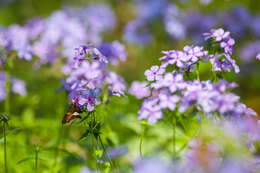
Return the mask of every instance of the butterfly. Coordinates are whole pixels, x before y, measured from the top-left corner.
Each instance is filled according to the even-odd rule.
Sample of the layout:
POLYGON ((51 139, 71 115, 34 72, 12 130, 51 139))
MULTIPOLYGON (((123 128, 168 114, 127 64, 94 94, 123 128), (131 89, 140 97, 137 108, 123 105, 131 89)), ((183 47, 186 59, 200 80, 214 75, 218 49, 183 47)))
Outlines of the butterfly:
POLYGON ((67 112, 64 116, 62 122, 62 124, 68 124, 72 122, 73 120, 77 119, 81 119, 80 113, 82 113, 81 109, 79 109, 81 108, 77 106, 76 103, 72 102, 69 107, 69 108, 67 112))

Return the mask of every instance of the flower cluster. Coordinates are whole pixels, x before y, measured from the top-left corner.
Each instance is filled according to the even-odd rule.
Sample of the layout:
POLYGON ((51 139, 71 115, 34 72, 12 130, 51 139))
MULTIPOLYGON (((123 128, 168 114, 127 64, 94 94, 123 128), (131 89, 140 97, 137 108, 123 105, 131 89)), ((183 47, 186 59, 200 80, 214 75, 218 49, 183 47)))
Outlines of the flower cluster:
POLYGON ((71 100, 80 106, 86 106, 88 111, 93 111, 96 105, 100 104, 100 99, 101 93, 109 92, 109 94, 119 96, 124 94, 125 88, 124 80, 118 75, 115 72, 111 71, 107 68, 107 64, 110 62, 108 57, 104 56, 100 51, 100 50, 91 45, 83 45, 75 49, 75 54, 74 58, 70 60, 64 68, 64 73, 65 71, 68 75, 64 83, 65 89, 70 92, 70 96, 71 100))
POLYGON ((124 34, 124 38, 128 43, 135 44, 140 44, 140 45, 149 43, 153 38, 153 37, 149 28, 149 27, 154 20, 161 20, 167 31, 173 38, 179 39, 183 39, 185 35, 185 31, 184 24, 181 22, 180 17, 181 15, 177 7, 171 3, 167 0, 157 1, 159 0, 153 0, 149 1, 145 0, 138 0, 137 3, 137 18, 131 21, 126 25, 124 34))
POLYGON ((211 38, 218 43, 219 43, 220 47, 224 50, 224 52, 217 55, 215 54, 208 56, 210 57, 210 61, 213 66, 213 70, 216 71, 226 70, 229 71, 231 70, 231 67, 233 67, 235 71, 235 73, 239 73, 240 70, 233 59, 231 59, 231 56, 233 52, 233 47, 235 43, 235 41, 234 39, 230 37, 230 33, 229 31, 225 32, 222 28, 218 29, 212 29, 210 33, 206 33, 204 34, 205 38, 205 40, 209 40, 211 38))
POLYGON ((163 60, 162 67, 165 68, 169 65, 176 65, 176 67, 177 67, 184 70, 185 69, 193 69, 195 64, 200 61, 207 58, 208 52, 209 51, 205 51, 203 47, 195 46, 185 46, 183 50, 183 51, 174 50, 166 51, 161 52, 165 54, 165 56, 161 57, 160 60, 163 60))
MULTIPOLYGON (((137 1, 137 18, 131 21, 126 25, 124 35, 124 39, 129 43, 142 45, 147 44, 153 39, 153 37, 150 25, 154 20, 163 21, 162 25, 164 26, 166 32, 175 40, 183 40, 188 37, 192 38, 195 42, 199 43, 204 42, 200 35, 208 30, 217 26, 223 26, 223 27, 233 31, 233 35, 241 40, 247 41, 248 32, 254 36, 253 41, 258 40, 260 35, 260 24, 259 26, 260 16, 258 15, 254 15, 249 11, 243 7, 239 6, 236 6, 226 12, 218 13, 206 14, 198 12, 190 11, 185 13, 175 5, 166 0, 161 1, 159 2, 155 0, 149 1, 141 0, 143 1, 137 1)), ((249 45, 245 45, 244 49, 247 53, 247 56, 242 56, 241 59, 248 61, 254 59, 255 55, 255 49, 246 49, 253 42, 249 42, 249 45)), ((221 47, 223 47, 226 52, 232 52, 232 44, 234 44, 234 40, 230 39, 222 43, 221 47)), ((218 37, 225 33, 219 30, 216 34, 220 34, 218 37)))
MULTIPOLYGON (((64 56, 69 57, 73 56, 73 51, 71 51, 71 47, 75 47, 81 44, 91 42, 98 46, 102 42, 101 33, 114 28, 116 20, 115 21, 115 16, 111 9, 106 4, 94 4, 96 5, 91 5, 77 9, 73 9, 71 8, 54 12, 52 15, 44 19, 36 18, 29 21, 24 26, 12 25, 6 28, 0 28, 0 47, 2 48, 0 51, 2 63, 6 59, 5 54, 11 51, 16 51, 19 58, 23 58, 29 61, 35 56, 39 57, 36 63, 37 67, 42 64, 51 63, 55 62, 56 58, 64 56)), ((117 51, 121 51, 119 47, 117 51)), ((118 47, 118 45, 113 45, 118 47)))
POLYGON ((259 157, 255 154, 259 152, 257 145, 260 139, 259 136, 260 129, 259 122, 255 121, 254 116, 246 116, 246 117, 229 120, 220 121, 217 123, 204 122, 200 128, 200 134, 189 141, 187 147, 189 148, 184 152, 184 156, 169 163, 157 158, 148 158, 139 160, 134 165, 134 172, 152 172, 156 169, 156 172, 172 172, 173 170, 177 173, 187 172, 206 173, 210 172, 215 173, 240 173, 259 172, 259 157))
POLYGON ((139 99, 141 99, 149 96, 151 92, 149 87, 146 85, 149 85, 145 82, 142 82, 134 81, 131 86, 128 92, 132 95, 138 98, 139 99))
MULTIPOLYGON (((13 93, 18 94, 22 96, 25 96, 27 92, 26 89, 26 84, 22 81, 16 78, 12 77, 11 80, 11 88, 12 86, 11 90, 13 93)), ((1 72, 0 75, 0 101, 3 101, 5 99, 6 95, 6 86, 5 82, 6 78, 6 74, 3 72, 1 72)))
POLYGON ((213 67, 212 71, 218 71, 225 70, 230 71, 232 66, 237 73, 239 69, 234 60, 230 58, 232 46, 221 46, 227 43, 232 39, 229 32, 226 32, 222 29, 212 30, 212 33, 205 34, 207 39, 211 38, 220 43, 221 48, 223 48, 223 52, 214 52, 214 62, 211 61, 213 55, 208 55, 213 50, 206 50, 202 47, 196 46, 185 46, 182 51, 171 50, 162 52, 166 55, 161 58, 162 62, 161 66, 153 66, 149 69, 145 71, 145 76, 150 85, 133 83, 130 92, 140 98, 147 96, 148 92, 144 94, 138 95, 138 93, 151 90, 151 95, 146 98, 143 102, 140 110, 139 111, 139 119, 147 119, 149 123, 153 124, 157 122, 157 120, 163 117, 163 111, 167 109, 171 111, 177 111, 181 113, 190 112, 194 112, 201 113, 210 117, 218 116, 225 117, 241 117, 250 114, 256 114, 245 106, 245 105, 241 103, 239 97, 230 91, 237 86, 235 83, 230 83, 222 79, 220 79, 217 83, 213 83, 212 80, 203 81, 191 79, 185 76, 186 72, 190 73, 195 67, 198 73, 198 67, 200 62, 205 62, 210 61, 213 67), (171 66, 177 70, 170 71, 166 69, 171 66))
POLYGON ((127 53, 125 51, 125 46, 119 42, 118 41, 114 41, 111 43, 105 43, 101 44, 98 48, 103 55, 107 57, 110 62, 114 65, 116 65, 120 62, 118 61, 125 61, 127 57, 127 53))

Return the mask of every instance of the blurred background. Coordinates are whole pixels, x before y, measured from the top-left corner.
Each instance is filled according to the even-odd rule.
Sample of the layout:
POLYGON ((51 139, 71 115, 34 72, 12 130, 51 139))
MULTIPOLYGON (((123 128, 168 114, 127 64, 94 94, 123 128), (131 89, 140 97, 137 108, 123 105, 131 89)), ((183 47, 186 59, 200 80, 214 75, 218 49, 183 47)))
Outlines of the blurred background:
MULTIPOLYGON (((227 80, 236 82, 239 86, 235 92, 247 106, 252 108, 260 115, 260 61, 256 61, 256 54, 260 52, 260 0, 245 0, 241 1, 231 0, 150 0, 0 0, 0 27, 7 27, 14 24, 24 25, 34 18, 48 19, 58 11, 65 11, 70 14, 71 9, 77 9, 90 6, 94 4, 105 4, 113 15, 113 26, 107 30, 102 31, 99 36, 103 42, 110 42, 117 40, 126 46, 128 56, 127 60, 112 68, 123 76, 129 86, 133 80, 144 80, 144 71, 152 65, 159 64, 158 60, 162 55, 161 50, 182 49, 185 44, 201 45, 203 40, 202 34, 213 28, 221 27, 230 31, 232 36, 236 41, 234 58, 240 67, 241 72, 237 74, 233 72, 223 74, 227 80)), ((8 140, 8 148, 9 168, 14 172, 28 172, 32 167, 35 145, 40 146, 40 165, 42 172, 59 172, 77 172, 86 164, 93 168, 95 164, 90 161, 91 144, 90 140, 78 141, 80 134, 84 131, 84 127, 80 126, 61 127, 61 120, 68 107, 69 99, 64 91, 56 92, 61 86, 61 80, 64 76, 61 69, 63 60, 45 64, 35 68, 35 60, 28 62, 17 58, 14 62, 14 68, 12 68, 11 75, 25 82, 27 93, 23 96, 11 94, 11 105, 8 140)), ((141 102, 129 96, 126 98, 113 98, 110 103, 113 110, 107 109, 99 114, 106 114, 106 121, 111 123, 105 127, 104 137, 108 146, 126 146, 128 155, 123 156, 117 156, 122 166, 122 172, 130 170, 129 164, 138 154, 138 143, 141 127, 137 120, 137 112, 141 102)), ((160 147, 154 150, 154 139, 165 131, 168 127, 160 127, 149 135, 147 141, 151 140, 150 145, 145 146, 145 152, 150 154, 160 152, 164 155, 163 148, 168 147, 167 142, 168 136, 164 134, 160 147)), ((202 79, 208 79, 207 66, 201 69, 202 79)), ((1 150, 0 164, 3 168, 2 160, 3 151, 1 150)), ((0 104, 1 113, 4 109, 3 100, 0 104)), ((4 138, 1 136, 1 146, 4 138)), ((83 15, 83 19, 89 17, 83 15)), ((68 27, 65 23, 63 27, 68 27)))

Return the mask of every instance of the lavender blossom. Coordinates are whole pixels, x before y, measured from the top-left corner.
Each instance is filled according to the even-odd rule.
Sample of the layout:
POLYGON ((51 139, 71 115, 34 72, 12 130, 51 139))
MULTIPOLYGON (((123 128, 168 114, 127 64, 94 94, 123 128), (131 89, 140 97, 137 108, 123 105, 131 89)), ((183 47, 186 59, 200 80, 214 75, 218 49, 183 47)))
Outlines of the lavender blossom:
POLYGON ((258 53, 256 57, 257 60, 260 60, 260 53, 258 53))
POLYGON ((134 81, 131 86, 129 90, 129 92, 132 96, 133 95, 139 99, 141 99, 149 96, 151 92, 149 87, 148 87, 146 82, 142 82, 134 81))
POLYGON ((156 98, 147 98, 142 104, 142 106, 138 113, 139 115, 139 120, 146 119, 147 119, 150 124, 154 124, 158 121, 157 120, 162 118, 163 117, 163 113, 162 113, 160 105, 158 103, 159 100, 156 98))
POLYGON ((257 42, 252 42, 245 45, 242 49, 240 53, 241 53, 241 56, 242 60, 246 62, 251 62, 254 58, 255 60, 255 58, 260 51, 260 41, 255 41, 257 42))
POLYGON ((69 59, 63 70, 69 75, 63 84, 66 89, 70 94, 71 100, 80 106, 86 107, 88 111, 93 111, 96 106, 100 104, 100 99, 99 99, 101 91, 104 92, 108 92, 113 95, 117 95, 118 96, 123 95, 126 88, 124 81, 121 77, 114 72, 107 69, 108 58, 103 55, 98 49, 91 45, 83 45, 75 49, 75 55, 73 59, 69 59))
MULTIPOLYGON (((11 77, 11 90, 13 93, 18 94, 22 96, 25 96, 27 93, 26 88, 26 84, 22 81, 14 77, 11 77)), ((0 101, 3 101, 4 100, 6 96, 5 81, 5 74, 6 76, 5 72, 1 72, 0 75, 0 101)))
POLYGON ((107 57, 110 62, 115 65, 117 65, 119 61, 125 61, 127 57, 127 53, 125 51, 125 46, 119 42, 117 41, 113 41, 111 44, 107 43, 105 43, 101 44, 98 48, 103 55, 107 57))
POLYGON ((165 71, 165 69, 158 66, 152 66, 150 70, 146 70, 145 72, 145 76, 146 76, 148 81, 151 81, 158 80, 162 79, 162 75, 165 71))

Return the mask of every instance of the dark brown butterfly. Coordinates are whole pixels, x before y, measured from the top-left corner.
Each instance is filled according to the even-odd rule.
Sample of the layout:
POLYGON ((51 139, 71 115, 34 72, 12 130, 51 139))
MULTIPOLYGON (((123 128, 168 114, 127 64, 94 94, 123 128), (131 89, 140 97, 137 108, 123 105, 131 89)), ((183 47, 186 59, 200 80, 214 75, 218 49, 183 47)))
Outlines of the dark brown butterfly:
POLYGON ((72 102, 70 105, 68 110, 64 117, 63 116, 62 124, 68 124, 72 122, 73 120, 77 119, 81 119, 80 113, 82 113, 82 112, 78 106, 76 105, 77 104, 72 102))

